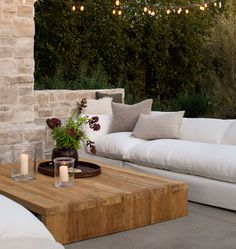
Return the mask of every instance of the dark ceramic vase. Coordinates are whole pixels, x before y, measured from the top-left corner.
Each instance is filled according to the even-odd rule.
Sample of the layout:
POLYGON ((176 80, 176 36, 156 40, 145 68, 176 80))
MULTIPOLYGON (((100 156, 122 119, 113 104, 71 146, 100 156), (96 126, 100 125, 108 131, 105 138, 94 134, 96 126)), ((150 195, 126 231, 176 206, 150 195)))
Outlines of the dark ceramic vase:
POLYGON ((54 158, 61 157, 71 157, 75 159, 75 161, 74 165, 76 166, 78 162, 78 153, 76 149, 72 148, 54 148, 52 151, 52 161, 54 158))

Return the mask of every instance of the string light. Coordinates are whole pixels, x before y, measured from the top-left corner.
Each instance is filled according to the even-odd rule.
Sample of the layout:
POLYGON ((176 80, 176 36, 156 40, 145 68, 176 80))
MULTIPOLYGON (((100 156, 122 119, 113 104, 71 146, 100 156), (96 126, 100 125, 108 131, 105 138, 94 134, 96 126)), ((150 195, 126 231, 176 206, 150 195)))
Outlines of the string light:
MULTIPOLYGON (((212 9, 212 7, 217 8, 222 8, 222 0, 209 0, 205 1, 203 0, 203 2, 199 3, 189 3, 185 5, 178 5, 174 3, 164 5, 160 2, 156 2, 155 4, 149 4, 145 6, 145 4, 142 4, 141 9, 142 7, 144 13, 149 15, 158 17, 163 15, 163 12, 167 14, 167 15, 174 14, 179 14, 183 13, 184 14, 188 14, 194 9, 198 9, 202 11, 204 11, 208 9, 212 9)), ((114 15, 118 14, 120 17, 124 12, 125 11, 134 11, 136 15, 136 9, 132 8, 130 8, 128 4, 126 5, 121 4, 121 0, 114 0, 114 5, 112 10, 112 14, 114 15)), ((74 5, 71 7, 72 11, 76 11, 77 7, 81 12, 85 11, 85 6, 81 4, 79 8, 74 5)), ((22 0, 22 4, 26 2, 26 0, 22 0)))
POLYGON ((182 12, 182 8, 179 8, 177 11, 178 15, 179 14, 182 12))
POLYGON ((116 6, 119 6, 120 5, 120 1, 118 0, 116 0, 115 3, 116 6))
POLYGON ((80 7, 80 11, 82 11, 82 13, 85 9, 85 8, 82 4, 80 7))

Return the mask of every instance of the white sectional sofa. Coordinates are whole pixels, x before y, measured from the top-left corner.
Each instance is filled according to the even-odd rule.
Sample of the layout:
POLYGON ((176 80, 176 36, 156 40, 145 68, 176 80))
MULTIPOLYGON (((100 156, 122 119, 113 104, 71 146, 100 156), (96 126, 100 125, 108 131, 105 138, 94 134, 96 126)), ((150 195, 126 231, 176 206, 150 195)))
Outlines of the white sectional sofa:
POLYGON ((64 247, 60 244, 56 242, 51 234, 41 222, 31 213, 23 207, 15 202, 9 199, 2 195, 0 195, 0 249, 33 249, 63 249, 64 247))
MULTIPOLYGON (((101 131, 95 132, 87 129, 88 134, 90 139, 95 141, 97 152, 95 156, 88 153, 86 149, 80 151, 80 156, 102 162, 108 163, 112 165, 145 172, 187 182, 189 187, 189 200, 200 203, 236 210, 236 120, 227 120, 200 118, 183 118, 182 124, 180 130, 180 139, 163 139, 145 140, 134 137, 131 132, 122 132, 110 133, 110 129, 112 120, 112 114, 106 114, 104 115, 98 115, 100 119, 101 131)), ((162 112, 152 112, 151 115, 160 115, 165 114, 162 112)))

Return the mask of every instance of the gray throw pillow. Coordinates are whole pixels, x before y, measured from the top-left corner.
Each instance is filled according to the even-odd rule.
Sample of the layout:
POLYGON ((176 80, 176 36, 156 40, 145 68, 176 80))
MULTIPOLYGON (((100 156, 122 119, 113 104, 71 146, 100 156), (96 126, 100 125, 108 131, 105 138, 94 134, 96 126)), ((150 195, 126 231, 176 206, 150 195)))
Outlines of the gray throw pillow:
POLYGON ((180 111, 178 112, 173 112, 164 114, 156 115, 146 115, 140 114, 138 121, 133 131, 132 135, 133 135, 138 138, 143 139, 151 140, 152 139, 172 139, 179 138, 180 136, 180 128, 182 123, 184 112, 185 111, 180 111))
POLYGON ((126 132, 133 131, 134 128, 138 120, 140 114, 150 114, 153 100, 152 99, 148 99, 139 103, 132 105, 113 103, 112 101, 112 113, 113 111, 112 127, 111 132, 126 132))
POLYGON ((110 94, 100 92, 96 92, 95 95, 96 95, 96 99, 98 99, 106 97, 111 97, 113 99, 112 102, 119 103, 123 103, 123 98, 122 93, 118 93, 110 94))

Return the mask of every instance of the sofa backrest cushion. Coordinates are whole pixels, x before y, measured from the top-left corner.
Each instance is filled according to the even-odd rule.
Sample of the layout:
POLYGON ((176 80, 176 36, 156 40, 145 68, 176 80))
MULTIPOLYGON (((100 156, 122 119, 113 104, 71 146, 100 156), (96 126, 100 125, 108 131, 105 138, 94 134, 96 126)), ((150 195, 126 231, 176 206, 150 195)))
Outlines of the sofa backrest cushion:
POLYGON ((150 114, 153 100, 151 99, 147 99, 143 101, 136 104, 131 105, 115 103, 112 102, 112 111, 113 113, 112 128, 111 132, 132 132, 138 120, 140 114, 150 114))
POLYGON ((184 113, 184 111, 179 111, 181 112, 174 112, 168 113, 161 115, 148 115, 140 114, 138 121, 134 129, 132 134, 136 137, 143 139, 154 140, 152 139, 171 138, 179 138, 180 136, 180 129, 184 113))
POLYGON ((182 124, 180 131, 181 137, 181 139, 186 140, 201 142, 209 143, 213 143, 220 144, 228 128, 231 124, 233 120, 210 119, 212 118, 184 118, 182 124))
POLYGON ((91 141, 95 142, 101 137, 106 135, 110 133, 111 127, 112 118, 112 114, 104 114, 100 115, 85 115, 91 118, 94 116, 97 116, 99 119, 98 123, 100 124, 100 130, 96 131, 93 130, 89 128, 89 125, 84 125, 83 127, 83 131, 85 131, 87 135, 87 136, 91 141))
POLYGON ((223 138, 221 143, 224 144, 232 145, 236 145, 236 121, 234 120, 229 127, 226 132, 223 138))

